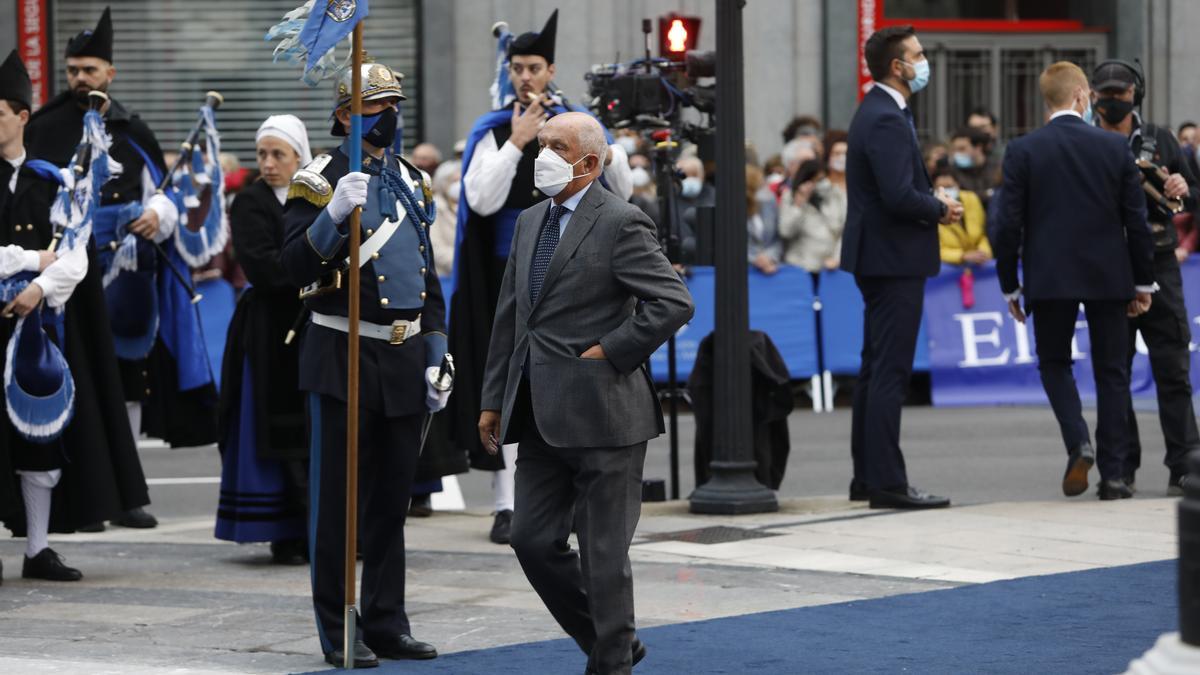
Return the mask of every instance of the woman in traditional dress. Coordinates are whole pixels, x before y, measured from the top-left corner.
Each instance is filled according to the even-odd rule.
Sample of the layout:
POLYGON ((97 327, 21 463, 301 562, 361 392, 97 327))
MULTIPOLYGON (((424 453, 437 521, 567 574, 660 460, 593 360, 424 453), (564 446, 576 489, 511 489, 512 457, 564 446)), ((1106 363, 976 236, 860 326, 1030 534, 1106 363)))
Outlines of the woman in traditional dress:
POLYGON ((305 564, 308 445, 305 436, 304 401, 297 384, 298 355, 295 343, 285 341, 301 310, 296 288, 290 285, 278 259, 284 236, 283 207, 293 174, 312 160, 307 133, 303 122, 293 115, 269 116, 256 134, 256 154, 260 178, 238 194, 231 208, 230 223, 234 253, 248 280, 229 327, 223 364, 218 445, 222 454, 222 480, 215 536, 240 543, 270 541, 273 562, 280 564, 305 564))

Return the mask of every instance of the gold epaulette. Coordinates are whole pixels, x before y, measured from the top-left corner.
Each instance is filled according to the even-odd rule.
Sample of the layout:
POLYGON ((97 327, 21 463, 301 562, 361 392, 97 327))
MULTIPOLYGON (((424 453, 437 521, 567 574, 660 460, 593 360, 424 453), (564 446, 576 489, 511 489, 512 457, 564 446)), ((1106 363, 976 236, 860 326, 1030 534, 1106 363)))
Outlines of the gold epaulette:
POLYGON ((296 173, 292 178, 287 195, 287 199, 301 198, 319 208, 323 208, 331 201, 333 190, 328 180, 323 176, 322 172, 331 159, 330 155, 322 154, 296 173))

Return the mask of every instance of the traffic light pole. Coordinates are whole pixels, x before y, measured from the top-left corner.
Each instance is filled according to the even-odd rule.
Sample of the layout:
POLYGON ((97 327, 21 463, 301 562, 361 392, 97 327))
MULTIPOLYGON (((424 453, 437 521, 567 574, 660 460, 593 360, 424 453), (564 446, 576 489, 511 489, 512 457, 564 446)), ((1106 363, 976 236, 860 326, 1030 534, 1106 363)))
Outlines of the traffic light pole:
POLYGON ((690 512, 708 514, 744 514, 776 511, 779 507, 774 493, 756 480, 751 419, 751 380, 748 319, 746 206, 742 14, 743 0, 716 0, 716 30, 717 54, 716 139, 717 192, 715 236, 716 294, 714 348, 714 389, 721 404, 713 406, 713 456, 710 479, 690 495, 690 512))

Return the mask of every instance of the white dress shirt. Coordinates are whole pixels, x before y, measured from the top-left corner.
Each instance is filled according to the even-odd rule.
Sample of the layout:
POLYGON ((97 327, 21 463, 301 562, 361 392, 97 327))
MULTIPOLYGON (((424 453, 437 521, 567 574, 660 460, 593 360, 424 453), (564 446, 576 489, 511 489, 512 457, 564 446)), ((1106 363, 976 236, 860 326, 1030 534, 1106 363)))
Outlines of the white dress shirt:
POLYGON ((900 109, 903 110, 908 107, 907 101, 899 91, 881 82, 875 82, 874 85, 878 87, 894 99, 900 109))
POLYGON ((584 196, 594 183, 594 181, 589 183, 577 193, 573 195, 562 203, 561 205, 565 210, 560 216, 559 222, 560 238, 564 235, 566 228, 574 212, 578 207, 584 196))

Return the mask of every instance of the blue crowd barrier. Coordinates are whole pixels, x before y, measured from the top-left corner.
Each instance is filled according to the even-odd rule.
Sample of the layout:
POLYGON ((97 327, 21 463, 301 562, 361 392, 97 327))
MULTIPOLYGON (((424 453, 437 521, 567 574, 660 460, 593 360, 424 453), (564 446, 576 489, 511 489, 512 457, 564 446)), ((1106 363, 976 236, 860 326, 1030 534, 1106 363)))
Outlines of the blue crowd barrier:
MULTIPOLYGON (((817 373, 815 313, 813 307, 814 291, 811 275, 802 269, 782 266, 776 274, 768 276, 754 270, 749 273, 748 284, 750 329, 766 332, 780 352, 793 379, 806 379, 817 373)), ((712 267, 694 267, 686 281, 696 306, 695 317, 676 334, 677 378, 684 382, 692 371, 700 341, 714 329, 714 303, 715 273, 712 267)), ((651 371, 656 382, 666 382, 668 377, 667 346, 663 346, 651 356, 651 371)))
MULTIPOLYGON (((948 266, 927 282, 923 318, 913 370, 931 372, 933 403, 940 406, 1028 404, 1046 404, 1038 372, 1031 324, 1019 325, 1009 316, 993 263, 974 269, 974 305, 964 308, 959 279, 962 269, 948 266)), ((752 270, 748 278, 750 328, 767 333, 780 351, 793 379, 804 380, 824 370, 836 375, 855 375, 860 367, 864 302, 851 274, 836 270, 822 271, 814 288, 813 276, 801 269, 785 266, 771 277, 752 270), (818 332, 814 297, 820 295, 822 328, 818 332), (817 339, 823 344, 823 364, 817 364, 817 339)), ((677 333, 677 378, 683 383, 691 373, 700 341, 714 329, 715 270, 709 267, 693 267, 687 281, 696 306, 695 318, 677 333)), ((200 288, 205 297, 199 306, 211 363, 219 376, 226 332, 234 303, 234 291, 223 279, 203 283, 200 288)), ((1085 401, 1095 399, 1086 322, 1081 314, 1074 344, 1076 378, 1085 401)), ((1185 299, 1191 330, 1200 329, 1200 256, 1192 256, 1181 266, 1185 299)), ((1144 344, 1139 342, 1132 372, 1132 387, 1135 397, 1154 397, 1154 385, 1144 344)), ((667 381, 667 348, 665 344, 651 356, 651 369, 656 383, 667 381)), ((1200 390, 1200 354, 1193 340, 1191 375, 1194 389, 1200 390)), ((451 279, 441 279, 447 299, 453 292, 451 279)))

